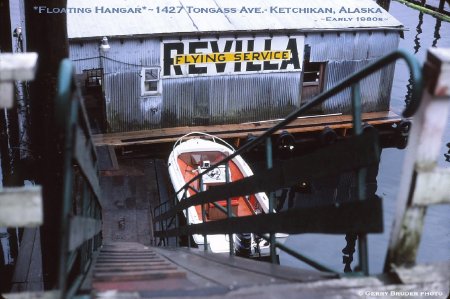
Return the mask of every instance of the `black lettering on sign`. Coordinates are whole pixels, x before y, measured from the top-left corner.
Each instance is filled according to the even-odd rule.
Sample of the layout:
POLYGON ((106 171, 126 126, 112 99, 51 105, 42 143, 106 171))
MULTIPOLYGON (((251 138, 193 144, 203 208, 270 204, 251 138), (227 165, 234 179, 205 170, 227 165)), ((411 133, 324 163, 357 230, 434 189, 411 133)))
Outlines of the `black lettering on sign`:
MULTIPOLYGON (((222 51, 221 52, 218 46, 218 42, 216 41, 212 41, 210 42, 212 51, 214 53, 226 53, 231 51, 231 49, 233 42, 232 40, 227 40, 225 43, 224 50, 222 51)), ((216 67, 217 73, 222 73, 225 71, 226 63, 215 63, 216 67)), ((221 60, 219 57, 219 61, 224 61, 222 60, 221 60)))
MULTIPOLYGON (((208 43, 206 42, 193 42, 189 43, 189 54, 194 54, 198 53, 195 51, 198 49, 208 49, 208 43)), ((189 70, 188 73, 191 74, 203 74, 207 73, 207 67, 196 67, 195 64, 192 64, 188 66, 189 70)), ((195 56, 193 56, 194 60, 195 62, 195 56)))
POLYGON ((294 69, 300 69, 300 65, 299 56, 297 48, 297 44, 296 39, 289 39, 288 44, 286 48, 286 50, 291 50, 291 59, 289 60, 283 60, 281 65, 280 70, 287 69, 287 67, 290 63, 291 64, 294 66, 294 69))
POLYGON ((182 75, 181 67, 179 66, 173 65, 173 59, 171 56, 172 51, 176 50, 176 52, 174 56, 178 54, 184 54, 184 47, 183 43, 165 43, 164 46, 164 63, 163 61, 164 67, 164 71, 163 69, 164 76, 170 76, 171 66, 173 66, 175 73, 175 75, 182 75))
MULTIPOLYGON (((263 65, 264 70, 277 70, 279 66, 279 64, 277 63, 272 63, 269 61, 265 61, 264 60, 263 65)), ((269 51, 271 50, 271 39, 266 39, 265 41, 264 50, 269 51)))
MULTIPOLYGON (((246 71, 260 71, 261 69, 261 64, 255 64, 252 62, 247 62, 246 67, 246 71)), ((247 49, 248 52, 250 52, 254 50, 254 40, 248 40, 247 49)))
MULTIPOLYGON (((242 42, 241 40, 237 40, 235 43, 235 52, 241 52, 242 50, 242 42)), ((234 71, 236 72, 240 72, 241 70, 241 62, 236 62, 234 67, 234 71)), ((235 56, 236 58, 236 55, 235 56)))

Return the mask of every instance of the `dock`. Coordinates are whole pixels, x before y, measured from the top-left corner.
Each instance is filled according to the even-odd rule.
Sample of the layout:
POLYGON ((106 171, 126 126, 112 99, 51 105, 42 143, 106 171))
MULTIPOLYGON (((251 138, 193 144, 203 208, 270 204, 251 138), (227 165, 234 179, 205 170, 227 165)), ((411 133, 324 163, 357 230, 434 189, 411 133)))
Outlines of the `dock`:
MULTIPOLYGON (((310 106, 303 106, 284 119, 235 125, 188 127, 92 136, 84 105, 73 76, 73 64, 68 60, 62 60, 59 76, 53 123, 58 143, 47 162, 57 164, 59 173, 55 194, 46 194, 47 182, 40 186, 0 189, 0 225, 13 228, 20 227, 30 228, 27 246, 21 248, 22 265, 34 265, 41 258, 36 251, 42 249, 42 268, 18 269, 21 278, 16 289, 0 296, 7 299, 170 298, 314 298, 447 298, 450 291, 450 261, 431 264, 416 264, 416 258, 427 207, 433 204, 449 204, 448 191, 449 169, 438 166, 436 161, 450 106, 450 49, 429 49, 425 73, 433 70, 436 75, 428 81, 428 86, 422 91, 422 70, 417 61, 403 51, 393 52, 354 74, 312 100, 311 105, 320 103, 344 89, 352 87, 353 115, 335 115, 306 118, 300 115, 310 106), (382 198, 366 198, 367 168, 379 162, 380 144, 377 130, 365 128, 364 124, 389 126, 402 120, 399 116, 390 112, 361 113, 359 81, 398 58, 407 61, 412 73, 412 100, 402 113, 404 118, 415 117, 398 199, 397 222, 393 229, 383 273, 369 276, 366 235, 383 231, 382 198), (169 182, 165 161, 150 155, 115 155, 115 148, 156 144, 169 144, 186 133, 198 130, 230 139, 242 139, 253 133, 257 137, 210 168, 229 162, 232 157, 261 144, 266 144, 267 168, 241 179, 216 186, 181 200, 175 199, 173 188, 169 182), (273 192, 313 179, 333 176, 354 170, 356 200, 273 212, 273 192), (293 234, 305 233, 338 234, 354 239, 352 247, 348 242, 344 259, 351 270, 344 273, 331 269, 274 240, 277 232, 293 234), (270 241, 271 263, 238 257, 232 252, 215 254, 208 251, 208 246, 194 248, 190 242, 185 246, 181 239, 189 240, 193 234, 235 234, 250 231, 270 241), (230 212, 225 219, 194 224, 183 221, 183 211, 194 206, 258 192, 269 193, 269 212, 243 217, 232 217, 230 212), (273 160, 271 138, 286 130, 292 134, 322 131, 326 128, 334 128, 345 138, 289 160, 273 160), (309 271, 276 264, 276 250, 283 250, 314 268, 309 271), (358 239, 358 267, 350 268, 358 239), (30 285, 39 285, 44 284, 45 290, 26 289, 30 285), (48 198, 59 205, 49 207, 48 198)), ((8 78, 8 85, 20 78, 8 78)))
MULTIPOLYGON (((279 123, 281 119, 278 120, 271 120, 238 124, 222 125, 196 126, 167 128, 129 132, 101 134, 93 135, 93 140, 96 146, 104 146, 123 147, 137 145, 146 145, 168 143, 173 143, 179 138, 189 133, 196 132, 204 132, 225 139, 238 139, 238 145, 250 135, 259 136, 269 128, 279 123)), ((319 132, 326 128, 337 130, 341 136, 347 135, 347 130, 352 128, 352 115, 336 114, 334 115, 316 115, 300 117, 282 129, 292 134, 319 132)), ((392 111, 379 111, 381 112, 362 113, 362 121, 367 124, 374 126, 390 125, 401 122, 401 117, 392 111)), ((274 133, 280 135, 281 130, 274 133)))
POLYGON ((395 298, 406 296, 414 296, 414 298, 440 298, 444 296, 443 290, 450 279, 447 269, 450 263, 424 265, 406 270, 399 270, 389 275, 366 278, 341 278, 337 275, 282 266, 219 254, 206 253, 201 250, 195 249, 148 247, 138 243, 117 242, 105 244, 101 250, 93 269, 92 288, 95 294, 94 298, 221 298, 297 298, 301 297, 314 298, 370 298, 378 294, 387 294, 395 298))

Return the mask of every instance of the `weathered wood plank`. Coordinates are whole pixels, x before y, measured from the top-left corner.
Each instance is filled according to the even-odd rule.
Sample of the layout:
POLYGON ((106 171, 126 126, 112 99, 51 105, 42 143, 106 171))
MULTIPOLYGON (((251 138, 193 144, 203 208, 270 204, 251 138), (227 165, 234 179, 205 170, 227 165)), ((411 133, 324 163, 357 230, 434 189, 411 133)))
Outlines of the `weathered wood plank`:
MULTIPOLYGON (((121 146, 139 144, 151 144, 172 142, 176 141, 179 137, 191 132, 205 132, 223 138, 235 138, 233 137, 246 138, 250 132, 255 136, 261 135, 265 130, 278 123, 279 120, 268 121, 239 124, 219 125, 171 128, 147 130, 122 133, 114 133, 93 135, 93 139, 96 146, 104 145, 121 146)), ((292 133, 312 132, 322 130, 326 127, 334 129, 344 128, 348 129, 352 127, 352 122, 351 115, 333 115, 331 116, 309 117, 302 117, 289 124, 285 129, 292 133)), ((390 111, 363 113, 362 120, 371 125, 378 125, 398 122, 402 119, 398 115, 390 111)), ((280 131, 275 134, 282 133, 280 131)))
MULTIPOLYGON (((420 173, 435 171, 437 158, 441 148, 442 137, 447 124, 450 104, 450 79, 450 49, 434 49, 429 49, 424 71, 429 77, 427 89, 424 93, 419 109, 413 120, 412 128, 410 134, 408 147, 405 157, 397 201, 395 221, 392 231, 384 270, 389 270, 392 265, 408 265, 414 263, 421 236, 427 204, 434 203, 432 190, 430 185, 423 185, 431 182, 427 180, 438 178, 440 182, 443 177, 437 176, 422 177, 419 182, 420 173), (420 189, 416 190, 417 183, 421 184, 420 189), (413 205, 421 202, 421 206, 413 205)), ((448 197, 448 182, 443 181, 443 190, 438 191, 439 200, 443 197, 448 197)))
POLYGON ((3 188, 0 192, 0 227, 32 227, 41 225, 43 221, 42 191, 40 186, 25 186, 27 187, 13 188, 3 188))
POLYGON ((13 106, 14 94, 14 84, 11 82, 0 82, 0 108, 10 108, 13 106))
POLYGON ((416 183, 412 201, 413 205, 419 205, 424 206, 428 205, 446 203, 450 203, 450 168, 447 169, 441 168, 434 169, 436 170, 425 172, 418 172, 416 179, 416 183))
MULTIPOLYGON (((232 265, 224 264, 220 262, 206 259, 204 257, 194 254, 187 250, 179 249, 171 251, 162 249, 157 251, 166 257, 172 262, 185 269, 190 273, 201 276, 216 284, 227 287, 237 287, 245 285, 260 285, 278 283, 285 283, 289 281, 282 278, 277 278, 261 273, 250 271, 244 267, 236 267, 232 265)), ((255 263, 259 262, 253 261, 255 263)))
POLYGON ((93 218, 79 216, 75 216, 70 219, 70 226, 69 247, 69 251, 72 251, 76 249, 80 246, 86 241, 90 239, 100 232, 102 227, 101 221, 93 218))
POLYGON ((433 264, 423 264, 412 267, 404 268, 406 267, 394 267, 393 270, 401 281, 402 283, 407 284, 437 282, 437 281, 448 282, 450 288, 450 261, 444 261, 439 263, 433 264))
POLYGON ((12 280, 12 285, 11 292, 30 291, 38 291, 43 290, 44 286, 43 284, 42 263, 42 258, 40 234, 39 228, 24 228, 23 234, 19 250, 19 254, 16 263, 12 280))
POLYGON ((312 207, 297 209, 293 209, 273 214, 262 214, 254 216, 238 217, 192 225, 183 226, 165 231, 154 232, 157 237, 169 237, 178 235, 197 234, 220 234, 252 232, 263 234, 261 233, 279 232, 292 234, 299 233, 324 233, 328 234, 365 233, 379 233, 383 232, 382 212, 381 200, 376 199, 372 200, 359 201, 344 203, 339 206, 317 207, 312 207))
POLYGON ((279 163, 271 169, 262 171, 252 176, 225 185, 221 185, 212 187, 206 191, 194 195, 187 201, 183 201, 177 204, 176 208, 155 217, 154 222, 174 216, 180 211, 189 207, 232 197, 243 195, 254 194, 258 192, 266 192, 275 191, 281 188, 286 187, 293 186, 301 180, 309 180, 326 176, 331 176, 379 162, 379 151, 376 130, 370 130, 359 136, 353 137, 343 141, 318 150, 310 154, 279 163))
POLYGON ((212 264, 213 265, 217 263, 216 267, 219 271, 226 272, 228 268, 235 268, 243 270, 249 273, 247 275, 261 274, 285 282, 300 282, 325 280, 339 277, 335 274, 326 273, 313 270, 306 270, 257 261, 245 258, 234 256, 230 256, 227 254, 216 254, 197 249, 179 248, 175 249, 158 248, 154 248, 155 251, 177 264, 183 260, 191 262, 189 257, 194 255, 212 264))
POLYGON ((2 294, 2 296, 6 299, 59 299, 61 298, 60 293, 59 291, 47 291, 45 292, 32 292, 14 293, 10 293, 2 294))
POLYGON ((0 54, 0 81, 26 81, 33 80, 34 78, 37 67, 38 54, 30 52, 31 53, 4 53, 0 54))
POLYGON ((163 261, 160 257, 156 256, 152 257, 147 257, 143 258, 141 257, 131 258, 133 257, 127 258, 114 258, 104 257, 100 256, 97 261, 99 263, 111 263, 109 262, 116 263, 126 263, 131 262, 138 263, 143 262, 141 263, 154 261, 156 262, 160 262, 163 261))
POLYGON ((14 86, 14 81, 26 81, 33 80, 34 78, 37 67, 37 53, 2 53, 0 56, 0 108, 10 108, 13 106, 14 92, 13 94, 14 86))

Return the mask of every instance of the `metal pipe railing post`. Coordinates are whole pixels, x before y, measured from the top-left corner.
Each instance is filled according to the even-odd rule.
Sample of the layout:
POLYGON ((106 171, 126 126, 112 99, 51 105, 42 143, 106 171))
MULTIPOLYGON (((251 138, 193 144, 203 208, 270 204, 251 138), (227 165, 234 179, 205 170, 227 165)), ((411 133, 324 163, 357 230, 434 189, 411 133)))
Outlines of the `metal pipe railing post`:
MULTIPOLYGON (((189 208, 190 207, 186 208, 186 226, 190 225, 189 218, 189 208)), ((188 243, 188 248, 191 248, 191 235, 189 231, 189 229, 187 233, 188 243)), ((185 201, 186 199, 187 189, 185 189, 182 197, 182 201, 185 201)))
MULTIPOLYGON (((179 225, 178 212, 175 216, 175 228, 178 229, 179 225)), ((175 237, 176 245, 174 246, 178 247, 179 245, 179 236, 178 233, 175 237)), ((176 194, 174 197, 174 205, 175 207, 178 203, 178 200, 176 194)))
MULTIPOLYGON (((204 204, 201 205, 202 223, 206 223, 206 213, 204 204)), ((202 192, 204 191, 203 178, 203 176, 200 176, 199 181, 199 191, 202 192)), ((203 234, 204 244, 204 251, 208 251, 207 236, 207 234, 203 234)))
MULTIPOLYGON (((361 104, 361 93, 360 86, 359 82, 352 85, 352 105, 353 125, 354 135, 356 136, 362 134, 362 126, 361 115, 362 111, 361 104)), ((369 275, 368 254, 367 238, 366 234, 358 234, 358 250, 359 262, 361 269, 365 276, 369 275)), ((366 200, 366 190, 365 186, 366 176, 366 169, 357 169, 357 182, 356 187, 358 200, 366 200)))
MULTIPOLYGON (((234 255, 234 244, 233 235, 231 232, 229 235, 229 252, 230 256, 233 255, 234 255)), ((231 198, 227 198, 227 219, 229 219, 233 216, 232 215, 231 198)), ((225 175, 226 183, 227 185, 230 181, 229 164, 229 162, 226 162, 225 165, 225 175)))
MULTIPOLYGON (((266 157, 267 169, 272 169, 273 165, 272 143, 270 137, 266 137, 266 157)), ((271 262, 273 263, 277 263, 276 254, 275 239, 275 235, 272 231, 270 234, 270 250, 271 262)), ((273 209, 274 205, 273 200, 273 192, 269 192, 269 201, 268 214, 273 213, 273 209)))

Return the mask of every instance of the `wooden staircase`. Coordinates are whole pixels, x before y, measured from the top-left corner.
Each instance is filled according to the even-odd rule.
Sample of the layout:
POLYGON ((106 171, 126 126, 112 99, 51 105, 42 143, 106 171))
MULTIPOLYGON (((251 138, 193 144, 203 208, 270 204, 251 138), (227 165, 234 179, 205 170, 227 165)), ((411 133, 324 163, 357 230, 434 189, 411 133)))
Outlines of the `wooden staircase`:
POLYGON ((138 243, 130 242, 116 242, 103 245, 97 258, 93 271, 92 288, 97 293, 109 290, 124 291, 144 291, 166 289, 169 287, 182 286, 186 281, 186 272, 160 255, 156 253, 148 247, 138 243))

